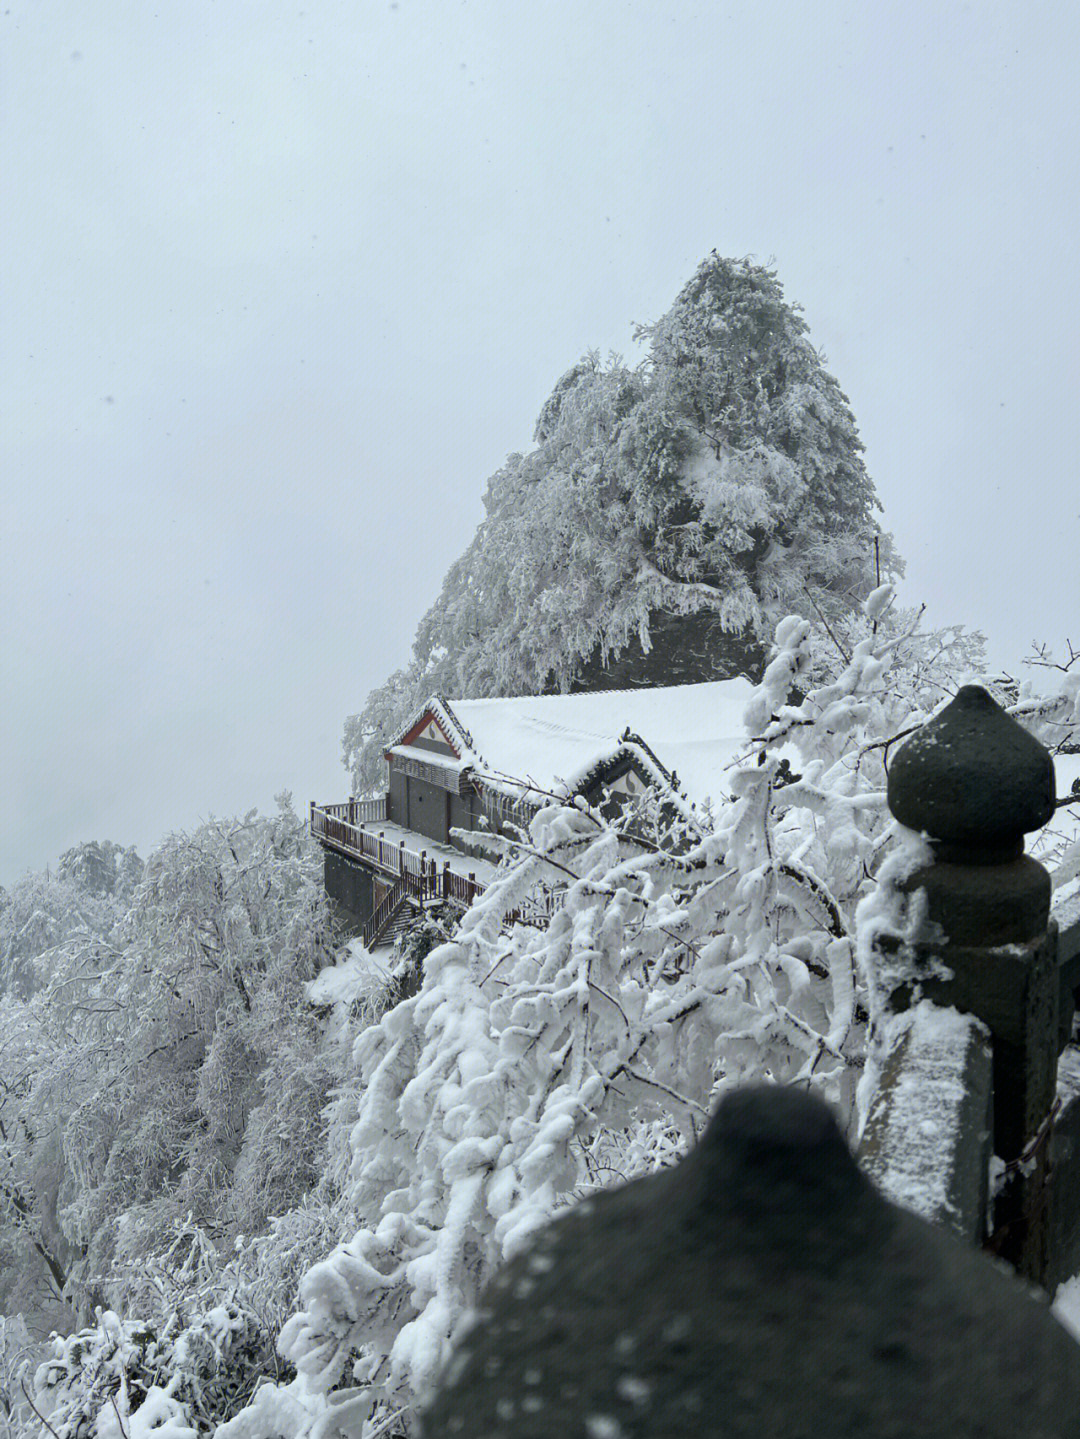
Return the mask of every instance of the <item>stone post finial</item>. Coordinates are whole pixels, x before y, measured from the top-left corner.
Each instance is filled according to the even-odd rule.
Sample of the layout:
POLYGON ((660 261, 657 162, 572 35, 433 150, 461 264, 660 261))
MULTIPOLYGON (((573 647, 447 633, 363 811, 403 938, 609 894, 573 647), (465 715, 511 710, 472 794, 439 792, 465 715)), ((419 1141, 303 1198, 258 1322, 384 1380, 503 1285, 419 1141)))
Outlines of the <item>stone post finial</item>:
POLYGON ((900 1439, 1075 1435, 1080 1419, 1080 1349, 1023 1286, 953 1236, 887 1203, 856 1167, 832 1114, 816 1095, 776 1086, 747 1088, 725 1096, 698 1145, 672 1168, 592 1196, 542 1231, 494 1278, 422 1418, 422 1439, 661 1439, 678 1434, 703 1439, 801 1439, 810 1434, 842 1439, 885 1433, 900 1439))
POLYGON ((888 774, 888 806, 896 818, 908 828, 923 832, 940 845, 1022 851, 1023 835, 1043 827, 1053 814, 1055 794, 1053 765, 1048 751, 994 701, 985 689, 970 684, 961 688, 951 703, 903 744, 893 759, 888 774))
MULTIPOLYGON (((1028 942, 1047 931, 1051 893, 1050 880, 1043 866, 1023 854, 1023 834, 1042 827, 1054 813, 1054 768, 1048 751, 978 686, 964 686, 948 706, 904 742, 889 765, 887 798, 890 810, 903 825, 926 834, 933 846, 935 863, 910 877, 904 888, 926 890, 929 919, 939 926, 952 952, 959 946, 989 947, 1028 942)), ((985 1018, 978 1007, 960 1004, 985 1018)))

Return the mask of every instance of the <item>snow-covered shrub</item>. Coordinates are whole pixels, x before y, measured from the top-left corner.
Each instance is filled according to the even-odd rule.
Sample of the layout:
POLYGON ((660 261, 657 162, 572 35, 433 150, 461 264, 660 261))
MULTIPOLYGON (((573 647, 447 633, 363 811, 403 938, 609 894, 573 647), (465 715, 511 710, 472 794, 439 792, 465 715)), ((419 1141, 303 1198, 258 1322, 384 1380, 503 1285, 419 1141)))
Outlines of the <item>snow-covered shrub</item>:
POLYGON ((317 1187, 298 1204, 279 1216, 271 1217, 266 1233, 249 1238, 241 1235, 227 1267, 240 1286, 246 1305, 260 1317, 269 1332, 278 1333, 295 1308, 296 1295, 303 1275, 355 1229, 355 1218, 327 1174, 317 1187))
POLYGON ((46 1434, 46 1423, 60 1439, 79 1439, 99 1433, 98 1416, 104 1417, 107 1432, 111 1420, 129 1421, 150 1394, 154 1395, 154 1413, 164 1411, 177 1439, 194 1439, 186 1406, 167 1391, 172 1377, 167 1373, 172 1347, 168 1340, 147 1327, 130 1321, 122 1322, 111 1311, 101 1311, 96 1327, 53 1341, 51 1356, 40 1365, 34 1377, 33 1404, 41 1421, 40 1434, 46 1434))
POLYGON ((28 1400, 28 1375, 34 1366, 36 1356, 40 1354, 41 1344, 34 1344, 22 1315, 0 1316, 0 1439, 20 1439, 27 1433, 32 1415, 28 1400))
POLYGON ((248 1308, 229 1300, 186 1322, 176 1313, 160 1326, 120 1318, 110 1311, 99 1311, 96 1325, 70 1336, 52 1340, 52 1355, 39 1366, 34 1377, 32 1404, 37 1424, 30 1432, 43 1439, 50 1432, 58 1439, 195 1439, 212 1434, 219 1423, 247 1405, 265 1374, 279 1372, 273 1356, 273 1338, 248 1308))

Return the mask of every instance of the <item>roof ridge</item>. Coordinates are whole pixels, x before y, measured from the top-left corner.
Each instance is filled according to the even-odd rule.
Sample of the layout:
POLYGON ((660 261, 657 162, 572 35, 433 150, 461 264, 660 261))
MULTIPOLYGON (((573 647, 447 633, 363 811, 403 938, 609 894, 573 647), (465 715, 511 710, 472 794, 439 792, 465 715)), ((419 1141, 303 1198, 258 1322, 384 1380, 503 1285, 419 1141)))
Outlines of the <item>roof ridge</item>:
POLYGON ((460 736, 471 751, 475 752, 474 740, 469 730, 462 722, 452 707, 452 702, 436 690, 428 701, 429 706, 437 705, 443 710, 446 717, 458 731, 460 736))
POLYGON ((485 704, 521 700, 576 699, 607 695, 612 696, 705 687, 740 680, 754 686, 754 681, 743 675, 734 675, 712 680, 688 682, 676 685, 644 685, 582 691, 562 691, 552 694, 530 694, 460 697, 451 701, 443 701, 444 704, 468 704, 481 703, 485 704))

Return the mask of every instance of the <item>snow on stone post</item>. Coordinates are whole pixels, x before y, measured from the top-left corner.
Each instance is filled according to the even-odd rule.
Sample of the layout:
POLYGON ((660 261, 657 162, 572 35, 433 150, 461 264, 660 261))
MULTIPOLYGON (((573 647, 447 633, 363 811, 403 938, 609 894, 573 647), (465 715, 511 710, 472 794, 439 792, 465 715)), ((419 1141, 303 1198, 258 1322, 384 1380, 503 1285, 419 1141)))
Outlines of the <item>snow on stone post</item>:
POLYGON ((1051 882, 1043 866, 1024 853, 1024 835, 1045 825, 1054 809, 1054 772, 1049 752, 977 686, 965 686, 937 717, 919 729, 897 752, 888 773, 888 803, 896 819, 929 840, 933 856, 904 878, 899 888, 919 900, 917 932, 909 938, 915 967, 911 980, 890 997, 893 1011, 918 997, 978 1018, 988 1028, 992 1050, 993 1142, 1007 1181, 994 1207, 995 1248, 1025 1275, 1038 1281, 1046 1272, 1045 1139, 1055 1098, 1058 1051, 1056 948, 1049 918, 1051 882))

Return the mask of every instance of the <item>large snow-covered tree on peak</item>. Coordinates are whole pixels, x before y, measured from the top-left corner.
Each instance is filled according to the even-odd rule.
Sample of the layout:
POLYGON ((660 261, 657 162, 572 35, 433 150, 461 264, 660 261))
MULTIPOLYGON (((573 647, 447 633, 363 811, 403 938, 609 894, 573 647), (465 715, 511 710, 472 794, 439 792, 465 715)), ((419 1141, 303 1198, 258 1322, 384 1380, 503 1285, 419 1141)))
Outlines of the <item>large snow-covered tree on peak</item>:
POLYGON ((879 535, 872 515, 878 505, 849 403, 808 338, 806 323, 769 268, 711 254, 664 317, 639 331, 650 352, 637 368, 589 354, 562 377, 540 412, 531 453, 511 455, 487 485, 485 518, 467 550, 448 572, 439 599, 419 624, 412 663, 371 694, 363 712, 346 723, 345 754, 360 789, 376 783, 385 736, 435 689, 464 697, 691 682, 743 672, 760 677, 767 637, 783 613, 812 606, 827 621, 853 612, 874 586, 898 568, 887 537, 879 535))

